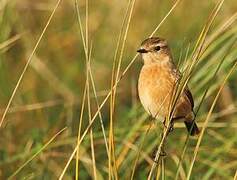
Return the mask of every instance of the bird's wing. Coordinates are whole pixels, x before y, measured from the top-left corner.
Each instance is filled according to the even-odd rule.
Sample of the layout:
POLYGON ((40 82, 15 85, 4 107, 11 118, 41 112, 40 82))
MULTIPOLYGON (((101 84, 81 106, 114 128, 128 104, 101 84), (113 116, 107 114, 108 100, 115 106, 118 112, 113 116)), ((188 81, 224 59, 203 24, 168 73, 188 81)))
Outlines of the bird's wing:
POLYGON ((194 102, 193 97, 189 89, 186 87, 184 90, 184 92, 188 99, 190 103, 192 108, 194 108, 194 102))
MULTIPOLYGON (((188 99, 190 103, 192 108, 194 108, 194 102, 193 97, 188 87, 185 87, 184 92, 184 93, 188 99)), ((179 80, 181 76, 181 74, 179 70, 175 69, 174 70, 173 72, 175 77, 176 77, 176 81, 180 81, 179 80)))

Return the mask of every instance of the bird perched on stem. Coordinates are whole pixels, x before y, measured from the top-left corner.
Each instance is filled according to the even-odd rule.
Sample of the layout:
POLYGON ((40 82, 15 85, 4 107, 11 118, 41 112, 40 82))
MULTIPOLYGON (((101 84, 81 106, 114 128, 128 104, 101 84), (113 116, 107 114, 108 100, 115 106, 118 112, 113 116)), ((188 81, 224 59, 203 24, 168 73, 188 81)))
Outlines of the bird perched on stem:
MULTIPOLYGON (((172 57, 171 52, 166 40, 156 37, 152 37, 143 41, 140 48, 136 51, 141 54, 144 61, 144 64, 140 72, 138 84, 138 91, 140 100, 146 111, 154 118, 167 118, 171 110, 173 98, 178 86, 177 86, 181 77, 180 73, 174 64, 172 57)), ((183 120, 190 135, 195 135, 199 134, 199 130, 194 120, 195 117, 193 112, 194 104, 193 98, 191 93, 186 86, 183 91, 178 98, 173 108, 173 111, 171 119, 171 124, 176 121, 183 120)))

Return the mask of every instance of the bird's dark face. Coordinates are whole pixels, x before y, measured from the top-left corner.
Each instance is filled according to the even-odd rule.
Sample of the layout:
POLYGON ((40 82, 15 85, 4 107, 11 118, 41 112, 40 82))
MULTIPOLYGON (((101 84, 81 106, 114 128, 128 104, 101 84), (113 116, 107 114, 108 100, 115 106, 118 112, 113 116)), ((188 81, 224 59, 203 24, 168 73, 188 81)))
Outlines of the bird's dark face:
POLYGON ((170 51, 166 40, 163 39, 158 37, 152 37, 143 41, 140 47, 137 51, 138 52, 143 55, 142 56, 143 58, 145 63, 148 62, 160 62, 170 57, 170 51))

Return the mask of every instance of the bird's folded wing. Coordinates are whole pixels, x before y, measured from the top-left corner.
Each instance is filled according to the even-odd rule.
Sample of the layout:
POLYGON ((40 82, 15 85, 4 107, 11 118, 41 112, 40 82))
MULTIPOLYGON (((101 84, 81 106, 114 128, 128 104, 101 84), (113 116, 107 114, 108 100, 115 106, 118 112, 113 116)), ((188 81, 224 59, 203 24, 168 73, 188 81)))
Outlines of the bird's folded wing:
POLYGON ((190 102, 192 109, 194 106, 194 102, 193 97, 189 89, 186 87, 184 90, 185 95, 186 95, 190 102))

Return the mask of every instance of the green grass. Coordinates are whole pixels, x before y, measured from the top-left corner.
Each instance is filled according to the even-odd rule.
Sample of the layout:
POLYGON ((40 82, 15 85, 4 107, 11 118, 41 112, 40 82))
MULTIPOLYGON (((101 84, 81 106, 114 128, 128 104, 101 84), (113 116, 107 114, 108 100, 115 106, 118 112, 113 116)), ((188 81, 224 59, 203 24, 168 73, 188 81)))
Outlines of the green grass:
POLYGON ((0 179, 138 179, 211 179, 234 179, 237 175, 237 164, 236 111, 237 88, 236 84, 237 26, 237 6, 233 0, 219 1, 162 1, 148 0, 144 3, 138 0, 120 1, 57 1, 51 2, 41 1, 33 2, 25 0, 20 2, 5 0, 0 3, 0 113, 0 179), (165 37, 171 46, 174 59, 183 73, 181 84, 174 94, 173 105, 187 83, 194 96, 196 119, 202 130, 199 138, 190 138, 182 123, 176 123, 174 131, 168 135, 159 120, 155 121, 150 119, 139 102, 136 85, 142 62, 136 51, 142 41, 151 35, 165 37), (156 150, 168 153, 166 157, 157 155, 158 164, 153 162, 152 153, 156 150))

